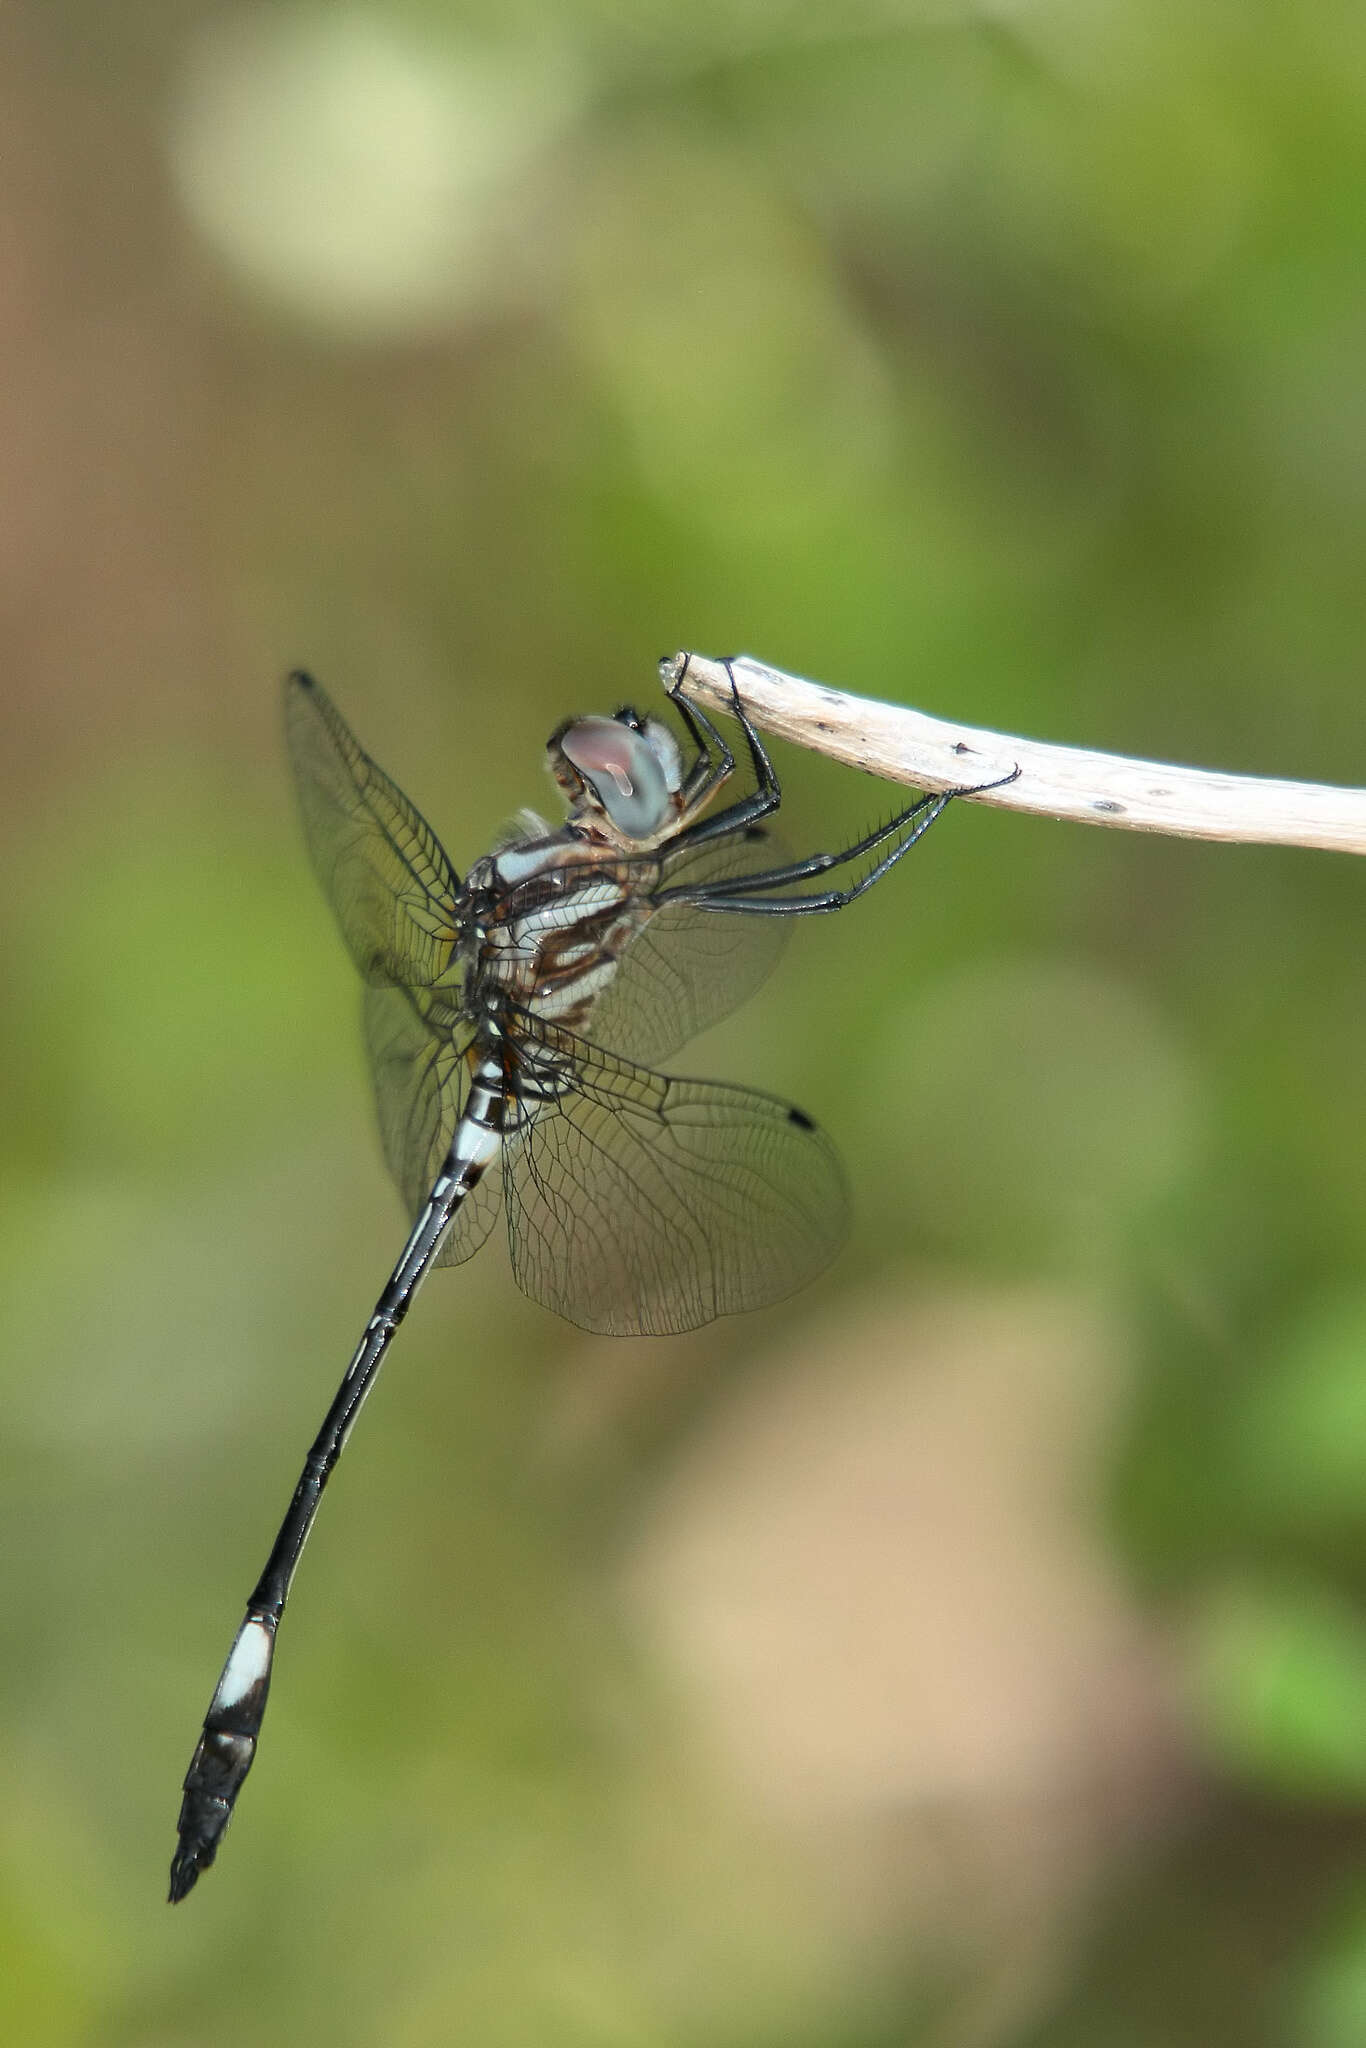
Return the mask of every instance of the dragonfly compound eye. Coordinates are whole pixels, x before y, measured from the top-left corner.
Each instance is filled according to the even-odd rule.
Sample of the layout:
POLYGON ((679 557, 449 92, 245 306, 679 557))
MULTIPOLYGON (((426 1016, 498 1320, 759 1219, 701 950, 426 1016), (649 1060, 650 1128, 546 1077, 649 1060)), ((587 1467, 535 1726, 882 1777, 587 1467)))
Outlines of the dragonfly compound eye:
POLYGON ((639 732, 613 718, 589 717, 572 723, 559 738, 560 750, 591 791, 613 826, 627 839, 647 840, 664 830, 671 816, 669 764, 662 758, 649 731, 639 732))

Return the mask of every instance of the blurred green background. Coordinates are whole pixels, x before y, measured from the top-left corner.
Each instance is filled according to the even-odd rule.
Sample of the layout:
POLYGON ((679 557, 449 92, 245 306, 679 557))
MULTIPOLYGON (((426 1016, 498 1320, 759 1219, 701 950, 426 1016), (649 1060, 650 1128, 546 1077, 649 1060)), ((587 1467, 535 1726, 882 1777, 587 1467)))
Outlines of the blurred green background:
MULTIPOLYGON (((1366 874, 1350 858, 1109 834, 964 807, 849 917, 799 929, 771 986, 680 1065, 789 1092, 841 1142, 858 1217, 841 1262, 794 1304, 671 1342, 588 1339, 520 1298, 498 1247, 426 1289, 328 1500, 285 1630, 265 1744, 220 1865, 174 1916, 162 1903, 181 1775, 223 1654, 318 1420, 404 1234, 373 1138, 350 970, 307 866, 282 760, 277 679, 306 663, 465 867, 517 804, 543 801, 542 742, 560 716, 651 697, 662 651, 745 651, 825 681, 1007 731, 1250 772, 1366 783, 1366 22, 1359 5, 859 4, 205 6, 197 0, 19 0, 0 16, 0 645, 3 649, 4 1303, 0 1620, 0 2023, 25 2048, 297 2042, 564 2048, 1349 2048, 1366 2040, 1366 874)), ((887 812, 887 788, 787 751, 788 837, 824 845, 887 812)))

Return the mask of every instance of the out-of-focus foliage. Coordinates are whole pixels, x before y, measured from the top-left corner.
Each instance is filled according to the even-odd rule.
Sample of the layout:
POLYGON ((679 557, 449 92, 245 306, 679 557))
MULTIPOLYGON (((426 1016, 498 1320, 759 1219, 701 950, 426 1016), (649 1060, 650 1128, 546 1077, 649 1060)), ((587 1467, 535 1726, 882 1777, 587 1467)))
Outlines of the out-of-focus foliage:
MULTIPOLYGON (((849 917, 798 930, 773 986, 683 1063, 791 1093, 846 1152, 858 1223, 840 1265, 792 1306, 670 1343, 590 1341, 521 1301, 496 1247, 424 1292, 329 1499, 286 1626, 266 1741, 220 1867, 174 1916, 161 1903, 179 1782, 216 1670, 309 1440, 403 1232, 370 1127, 349 971, 308 872, 281 763, 276 678, 311 666, 464 867, 518 804, 544 802, 543 736, 567 712, 651 699, 661 651, 744 649, 800 672, 1012 731, 1253 772, 1366 782, 1366 17, 1357 5, 643 5, 20 0, 0 17, 0 632, 5 674, 0 1442, 0 2016, 24 2048, 295 2042, 542 2048, 861 2048, 954 2041, 989 2048, 1351 2048, 1366 2037, 1366 870, 1344 857, 1151 840, 963 809, 849 917)), ((894 804, 884 787, 784 754, 792 844, 829 845, 894 804)))

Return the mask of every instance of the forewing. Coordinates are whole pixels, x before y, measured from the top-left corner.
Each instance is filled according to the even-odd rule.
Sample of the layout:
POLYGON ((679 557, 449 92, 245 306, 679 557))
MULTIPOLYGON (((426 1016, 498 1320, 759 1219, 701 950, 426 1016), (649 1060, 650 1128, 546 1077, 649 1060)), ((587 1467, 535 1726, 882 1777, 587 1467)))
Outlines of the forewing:
MULTIPOLYGON (((595 1043, 626 1058, 652 1065, 743 1003, 767 977, 784 946, 788 919, 709 911, 680 905, 657 910, 625 950, 613 980, 594 1006, 589 1033, 595 1043)), ((787 855, 766 828, 757 826, 664 860, 661 887, 733 878, 781 866, 787 855)))
POLYGON ((365 754, 319 684, 298 673, 286 685, 286 730, 310 855, 354 962, 367 983, 431 986, 450 966, 459 937, 456 877, 433 831, 395 785, 365 754))
POLYGON ((718 1083, 664 1078, 560 1035, 551 1042, 573 1065, 577 1088, 555 1102, 527 1110, 505 1150, 509 1240, 517 1283, 533 1298, 586 1329, 612 1334, 659 1334, 684 1330, 780 1299, 814 1276, 831 1259, 845 1232, 847 1199, 839 1161, 828 1139, 803 1114, 775 1097, 718 1083))
MULTIPOLYGON (((411 1220, 417 1217, 446 1158, 469 1092, 469 1067, 464 1055, 473 1034, 457 1005, 440 994, 371 985, 364 993, 365 1038, 385 1158, 411 1220)), ((502 1176, 501 1163, 495 1159, 461 1205, 435 1263, 449 1265, 460 1264, 482 1245, 500 1209, 502 1176)))

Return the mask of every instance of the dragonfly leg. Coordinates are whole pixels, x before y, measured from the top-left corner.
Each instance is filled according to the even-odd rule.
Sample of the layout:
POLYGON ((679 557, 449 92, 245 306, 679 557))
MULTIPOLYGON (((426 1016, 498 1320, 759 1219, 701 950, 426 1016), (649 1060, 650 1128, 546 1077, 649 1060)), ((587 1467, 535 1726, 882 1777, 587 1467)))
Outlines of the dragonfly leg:
MULTIPOLYGON (((744 830, 779 808, 782 800, 781 785, 760 736, 742 705, 730 658, 723 661, 731 685, 733 713, 744 733, 756 782, 755 791, 710 817, 684 828, 672 842, 671 851, 692 847, 744 830)), ((680 694, 681 678, 668 692, 686 720, 689 714, 687 702, 680 694)), ((709 726, 711 722, 693 705, 691 711, 709 726)))
POLYGON ((832 912, 848 906, 888 872, 943 813, 954 797, 974 795, 1016 779, 1018 767, 1008 776, 974 788, 924 795, 888 822, 840 852, 815 854, 782 867, 747 876, 726 878, 714 884, 661 892, 658 901, 689 901, 699 906, 741 914, 792 915, 832 912), (757 892, 793 886, 867 856, 890 839, 897 841, 866 873, 848 887, 795 897, 770 897, 757 892))
POLYGON ((682 694, 681 683, 686 673, 686 662, 683 674, 667 692, 685 726, 696 749, 695 759, 684 781, 681 793, 684 817, 689 816, 707 802, 715 791, 735 770, 734 756, 723 736, 704 711, 682 694))

